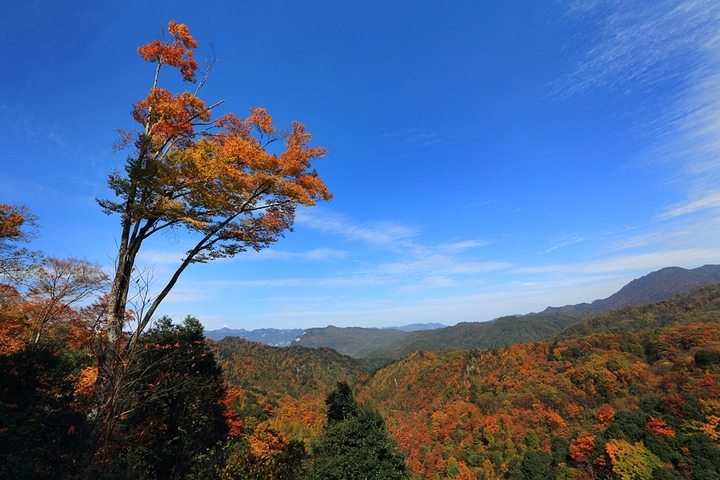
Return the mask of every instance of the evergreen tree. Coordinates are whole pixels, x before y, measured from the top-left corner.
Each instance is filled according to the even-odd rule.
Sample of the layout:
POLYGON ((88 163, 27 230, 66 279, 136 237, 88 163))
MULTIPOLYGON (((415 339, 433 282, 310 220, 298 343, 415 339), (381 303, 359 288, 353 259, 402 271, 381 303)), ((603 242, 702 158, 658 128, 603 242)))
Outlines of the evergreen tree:
POLYGON ((384 420, 377 411, 367 406, 362 406, 357 403, 347 383, 339 382, 336 389, 328 395, 326 402, 328 409, 328 420, 319 439, 313 446, 313 460, 309 470, 308 478, 314 480, 351 480, 355 479, 370 480, 399 480, 409 478, 407 466, 401 453, 397 451, 395 443, 387 432, 384 420))
POLYGON ((190 472, 199 455, 203 455, 228 434, 220 402, 224 394, 221 371, 206 344, 202 325, 194 317, 187 317, 181 325, 175 325, 165 316, 142 339, 136 362, 127 383, 130 387, 119 403, 124 413, 111 438, 118 443, 107 452, 114 457, 104 468, 107 478, 182 478, 190 472))

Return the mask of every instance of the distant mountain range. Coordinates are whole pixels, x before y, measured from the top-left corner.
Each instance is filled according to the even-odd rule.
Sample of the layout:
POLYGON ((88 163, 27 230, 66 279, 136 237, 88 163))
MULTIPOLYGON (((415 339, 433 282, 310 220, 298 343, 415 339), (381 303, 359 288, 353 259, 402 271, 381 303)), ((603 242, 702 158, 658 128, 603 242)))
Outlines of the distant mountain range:
POLYGON ((419 350, 432 351, 496 347, 500 347, 549 339, 564 329, 586 318, 593 317, 622 307, 642 305, 661 301, 699 286, 720 283, 720 265, 706 265, 692 270, 676 267, 667 267, 632 281, 610 297, 592 302, 560 307, 549 307, 538 313, 504 316, 488 322, 465 322, 447 327, 440 324, 418 324, 383 329, 354 327, 342 328, 332 326, 302 330, 259 329, 254 331, 223 329, 205 332, 207 337, 219 340, 227 336, 235 336, 273 346, 291 346, 296 345, 313 348, 328 347, 351 357, 361 358, 371 366, 377 367, 419 350))
POLYGON ((268 328, 252 330, 222 328, 218 330, 211 330, 205 332, 206 337, 219 341, 226 337, 239 337, 249 341, 258 342, 270 346, 289 346, 298 337, 303 333, 303 329, 280 329, 268 328))
MULTIPOLYGON (((350 344, 356 342, 359 337, 370 336, 377 339, 372 348, 376 348, 382 344, 382 337, 393 341, 399 338, 395 331, 401 332, 401 337, 408 332, 423 330, 431 330, 445 327, 447 326, 439 323, 417 323, 398 327, 372 328, 341 328, 330 326, 318 329, 280 329, 268 328, 252 330, 223 328, 204 332, 206 337, 218 341, 226 337, 237 337, 271 346, 289 346, 297 344, 314 348, 326 346, 316 336, 314 340, 309 340, 307 345, 301 341, 306 332, 311 332, 310 338, 315 336, 311 333, 316 330, 344 330, 343 334, 347 337, 346 343, 350 344)), ((351 347, 351 351, 356 354, 350 356, 360 356, 366 352, 360 347, 351 347)), ((339 353, 350 354, 340 347, 339 353)))
POLYGON ((691 270, 678 267, 667 267, 632 281, 610 297, 592 302, 562 307, 549 307, 542 312, 523 315, 510 315, 486 322, 459 323, 456 325, 428 332, 412 332, 402 341, 387 343, 364 355, 363 359, 372 366, 381 366, 418 350, 435 351, 478 348, 501 347, 550 339, 564 329, 586 318, 594 317, 618 308, 643 305, 664 300, 681 293, 685 293, 699 286, 720 283, 720 265, 707 265, 691 270))
POLYGON ((422 330, 432 330, 440 328, 444 328, 448 326, 440 323, 416 323, 408 325, 402 326, 381 327, 384 329, 392 329, 407 332, 422 330))

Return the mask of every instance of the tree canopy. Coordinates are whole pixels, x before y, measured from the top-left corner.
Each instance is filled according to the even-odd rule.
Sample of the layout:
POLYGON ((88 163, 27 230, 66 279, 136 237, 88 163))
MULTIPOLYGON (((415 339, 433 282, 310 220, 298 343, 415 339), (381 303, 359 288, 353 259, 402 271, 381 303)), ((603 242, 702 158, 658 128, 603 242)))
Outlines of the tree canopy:
POLYGON ((327 400, 328 415, 327 422, 319 439, 312 447, 313 459, 307 478, 318 480, 388 480, 409 478, 407 468, 402 454, 397 450, 396 445, 386 430, 385 422, 380 413, 370 407, 359 405, 355 399, 351 389, 347 383, 339 382, 335 390, 328 395, 327 400))
POLYGON ((214 118, 213 112, 223 101, 208 105, 197 95, 209 76, 213 61, 200 73, 194 55, 197 44, 186 25, 171 21, 168 25, 169 38, 156 40, 140 47, 137 51, 143 59, 156 65, 148 96, 133 104, 132 116, 140 128, 121 132, 116 149, 131 149, 123 170, 112 172, 107 183, 116 198, 97 200, 105 214, 118 214, 121 224, 116 262, 106 306, 97 385, 97 406, 94 410, 98 438, 110 428, 116 416, 115 404, 123 387, 125 370, 143 331, 151 322, 158 307, 189 265, 235 255, 248 249, 260 250, 275 242, 287 231, 292 229, 296 208, 330 200, 332 196, 310 163, 326 154, 325 148, 309 146, 311 136, 300 122, 293 122, 289 130, 278 129, 265 109, 252 107, 246 119, 229 112, 214 118), (156 233, 178 228, 186 229, 194 238, 193 246, 180 258, 176 269, 152 297, 146 288, 141 307, 129 312, 128 304, 132 282, 146 283, 135 263, 144 242, 156 233), (178 69, 183 81, 197 84, 194 92, 174 93, 160 86, 161 72, 168 68, 178 69), (125 332, 128 319, 134 320, 134 330, 127 336, 125 332))

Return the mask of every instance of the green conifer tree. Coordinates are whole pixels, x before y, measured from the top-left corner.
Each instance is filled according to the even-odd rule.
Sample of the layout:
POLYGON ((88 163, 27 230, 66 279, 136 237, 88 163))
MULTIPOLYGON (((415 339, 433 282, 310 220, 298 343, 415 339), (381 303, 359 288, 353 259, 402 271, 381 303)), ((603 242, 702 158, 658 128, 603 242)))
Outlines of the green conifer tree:
POLYGON ((328 395, 326 402, 328 409, 328 420, 319 439, 313 446, 313 456, 309 471, 308 478, 312 480, 401 480, 409 478, 407 466, 401 453, 397 450, 396 445, 387 432, 384 420, 377 411, 367 406, 360 406, 353 396, 351 388, 345 383, 339 382, 336 389, 328 395))

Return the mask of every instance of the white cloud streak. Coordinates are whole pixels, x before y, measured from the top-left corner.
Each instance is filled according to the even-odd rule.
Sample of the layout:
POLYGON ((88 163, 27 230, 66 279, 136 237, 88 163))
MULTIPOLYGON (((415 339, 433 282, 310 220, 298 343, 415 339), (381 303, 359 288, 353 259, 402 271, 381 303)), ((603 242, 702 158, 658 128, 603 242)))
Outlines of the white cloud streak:
POLYGON ((709 39, 716 34, 720 5, 712 0, 661 0, 654 2, 635 1, 613 2, 596 2, 586 9, 570 8, 569 13, 586 21, 597 17, 597 28, 583 59, 569 76, 563 79, 558 89, 558 93, 573 95, 599 87, 617 88, 630 85, 634 88, 654 87, 656 83, 667 81, 669 76, 674 80, 682 80, 681 76, 688 74, 687 65, 697 61, 706 46, 709 39))
POLYGON ((703 210, 720 208, 720 191, 714 192, 707 193, 702 197, 692 199, 675 205, 659 216, 659 219, 666 219, 689 215, 703 210))
POLYGON ((659 141, 643 155, 643 163, 652 168, 667 167, 667 183, 680 190, 688 199, 665 211, 661 218, 690 214, 699 209, 718 206, 720 174, 720 3, 713 0, 662 0, 655 2, 632 1, 624 2, 596 2, 587 8, 570 8, 570 15, 596 19, 597 30, 584 56, 569 75, 562 79, 556 91, 557 97, 564 98, 600 88, 653 95, 653 110, 645 123, 636 127, 641 135, 654 135, 659 141))
POLYGON ((573 274, 601 274, 643 271, 647 272, 664 267, 676 265, 694 265, 698 266, 708 263, 716 263, 720 258, 720 247, 716 248, 658 251, 654 252, 612 256, 599 260, 569 264, 546 265, 535 267, 525 267, 514 269, 513 273, 522 274, 554 273, 573 274))
POLYGON ((394 249, 407 247, 412 244, 410 240, 418 235, 418 230, 394 222, 368 222, 361 225, 350 221, 343 216, 335 214, 311 215, 304 211, 297 211, 296 222, 324 232, 340 235, 350 240, 361 241, 394 249))

